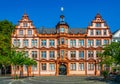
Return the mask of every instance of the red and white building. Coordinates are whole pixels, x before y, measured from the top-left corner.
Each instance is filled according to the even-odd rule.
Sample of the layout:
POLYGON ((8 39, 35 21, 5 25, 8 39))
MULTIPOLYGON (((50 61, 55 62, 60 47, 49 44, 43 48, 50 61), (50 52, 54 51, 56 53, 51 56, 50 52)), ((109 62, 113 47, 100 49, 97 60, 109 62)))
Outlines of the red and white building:
MULTIPOLYGON (((27 14, 24 14, 21 20, 19 20, 19 24, 16 26, 15 30, 12 35, 12 43, 13 45, 18 47, 18 50, 25 50, 27 56, 36 60, 37 61, 37 65, 35 66, 30 66, 28 72, 29 70, 29 75, 43 76, 45 75, 46 76, 57 75, 55 76, 62 75, 100 75, 100 68, 99 64, 100 60, 98 56, 98 53, 102 51, 103 45, 111 43, 112 35, 108 26, 104 20, 102 18, 100 14, 97 14, 90 24, 87 28, 70 28, 69 25, 64 19, 64 15, 61 15, 60 17, 60 21, 57 23, 55 28, 43 28, 39 29, 35 28, 35 27, 32 22, 29 18, 27 14)), ((25 64, 22 69, 24 75, 28 74, 27 73, 27 70, 25 64)), ((12 73, 13 74, 14 74, 13 70, 12 73)))

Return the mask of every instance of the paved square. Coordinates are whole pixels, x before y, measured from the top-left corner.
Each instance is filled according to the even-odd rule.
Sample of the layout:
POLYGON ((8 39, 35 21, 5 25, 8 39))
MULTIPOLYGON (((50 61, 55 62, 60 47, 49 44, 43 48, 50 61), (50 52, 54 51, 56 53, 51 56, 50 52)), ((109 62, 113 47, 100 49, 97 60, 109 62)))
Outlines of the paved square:
POLYGON ((120 83, 115 82, 111 81, 103 81, 101 77, 87 77, 73 76, 57 76, 59 77, 53 76, 42 76, 40 77, 32 77, 26 78, 15 80, 14 80, 9 77, 0 77, 0 84, 120 84, 120 83))

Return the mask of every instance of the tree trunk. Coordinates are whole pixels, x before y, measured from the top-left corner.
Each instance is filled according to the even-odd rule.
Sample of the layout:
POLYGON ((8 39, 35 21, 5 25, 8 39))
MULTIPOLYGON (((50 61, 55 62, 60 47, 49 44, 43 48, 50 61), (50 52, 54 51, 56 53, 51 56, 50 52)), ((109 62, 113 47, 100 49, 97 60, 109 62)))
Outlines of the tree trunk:
POLYGON ((2 70, 0 68, 0 75, 2 75, 2 70))

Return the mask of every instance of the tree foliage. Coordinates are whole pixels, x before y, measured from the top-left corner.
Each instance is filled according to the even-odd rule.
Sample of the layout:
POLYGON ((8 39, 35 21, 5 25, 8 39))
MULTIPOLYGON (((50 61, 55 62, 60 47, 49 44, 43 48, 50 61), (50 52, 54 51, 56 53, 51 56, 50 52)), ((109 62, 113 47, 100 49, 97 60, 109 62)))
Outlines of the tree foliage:
POLYGON ((120 42, 113 42, 110 44, 105 46, 103 50, 105 50, 101 53, 99 54, 101 55, 99 55, 101 59, 101 63, 104 64, 109 65, 107 66, 114 64, 112 63, 116 64, 120 64, 120 42))

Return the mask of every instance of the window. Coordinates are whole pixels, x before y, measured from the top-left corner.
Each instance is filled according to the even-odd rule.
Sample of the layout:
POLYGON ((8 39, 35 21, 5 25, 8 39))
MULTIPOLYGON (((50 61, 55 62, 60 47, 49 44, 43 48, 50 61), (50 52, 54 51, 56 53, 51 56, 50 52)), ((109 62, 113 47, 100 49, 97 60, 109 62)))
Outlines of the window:
POLYGON ((94 34, 93 30, 90 30, 90 35, 94 35, 94 34))
POLYGON ((96 51, 96 57, 99 57, 100 51, 96 51))
POLYGON ((94 46, 94 40, 88 40, 88 46, 94 46))
POLYGON ((88 57, 93 57, 94 56, 94 52, 92 51, 88 51, 88 57))
POLYGON ((25 51, 25 56, 28 57, 29 56, 28 51, 25 51))
POLYGON ((24 69, 24 71, 27 71, 27 65, 23 65, 24 69))
POLYGON ((28 25, 28 23, 23 23, 23 27, 27 27, 28 25))
POLYGON ((79 46, 84 46, 84 40, 79 40, 79 46))
POLYGON ((32 39, 32 46, 37 46, 37 39, 32 39))
POLYGON ((54 40, 50 40, 49 43, 50 46, 54 46, 54 40))
POLYGON ((64 38, 61 38, 61 43, 64 44, 64 38))
POLYGON ((64 57, 64 50, 61 50, 61 53, 63 59, 64 57))
POLYGON ((70 66, 70 70, 76 70, 76 63, 71 63, 70 66))
POLYGON ((84 51, 79 51, 79 58, 84 58, 84 51))
POLYGON ((60 30, 63 34, 65 30, 64 28, 60 28, 60 30))
POLYGON ((41 42, 41 46, 46 46, 46 40, 42 40, 41 42))
POLYGON ((41 65, 43 66, 41 66, 42 70, 47 70, 46 63, 42 63, 41 65))
POLYGON ((19 35, 23 35, 23 30, 19 30, 19 35))
POLYGON ((54 51, 50 51, 49 55, 50 53, 49 57, 50 55, 50 59, 53 59, 55 56, 54 51))
POLYGON ((109 42, 109 40, 104 40, 104 45, 107 45, 109 42))
POLYGON ((70 54, 71 54, 71 58, 74 59, 75 59, 76 55, 76 51, 71 51, 70 54))
POLYGON ((96 40, 96 46, 100 46, 101 44, 101 40, 96 40))
POLYGON ((88 63, 88 70, 94 70, 94 64, 92 63, 88 63))
POLYGON ((103 34, 106 35, 107 35, 107 31, 105 30, 103 30, 103 34))
POLYGON ((96 23, 96 27, 101 27, 101 23, 96 23))
POLYGON ((60 45, 60 39, 58 39, 58 45, 60 45))
POLYGON ((76 46, 76 40, 70 40, 70 46, 76 46))
POLYGON ((46 59, 46 51, 42 51, 41 54, 41 58, 46 59))
POLYGON ((21 46, 20 45, 20 40, 18 39, 14 39, 14 42, 13 43, 15 47, 21 46))
POLYGON ((36 65, 32 65, 32 71, 36 71, 37 69, 37 63, 36 65))
POLYGON ((96 30, 96 35, 101 35, 101 30, 96 30))
POLYGON ((50 63, 49 66, 50 71, 54 71, 55 69, 55 64, 54 63, 50 63))
POLYGON ((32 30, 28 30, 28 35, 32 35, 32 30))
POLYGON ((24 38, 23 43, 24 46, 28 46, 28 41, 29 40, 25 39, 24 38))
POLYGON ((37 58, 37 51, 32 51, 32 58, 35 59, 37 58))
POLYGON ((84 69, 84 63, 80 63, 79 66, 79 70, 83 71, 84 69))

